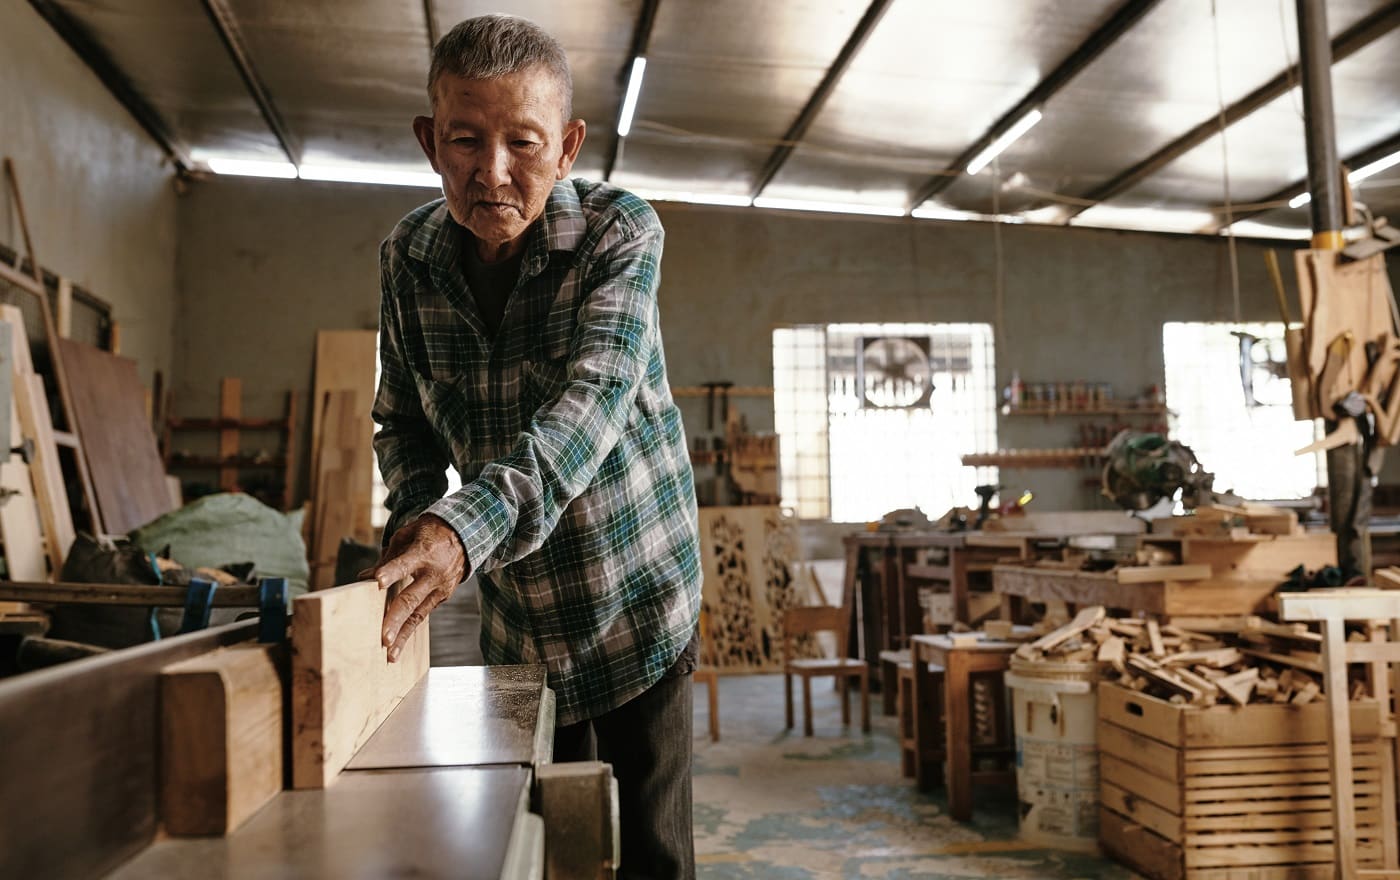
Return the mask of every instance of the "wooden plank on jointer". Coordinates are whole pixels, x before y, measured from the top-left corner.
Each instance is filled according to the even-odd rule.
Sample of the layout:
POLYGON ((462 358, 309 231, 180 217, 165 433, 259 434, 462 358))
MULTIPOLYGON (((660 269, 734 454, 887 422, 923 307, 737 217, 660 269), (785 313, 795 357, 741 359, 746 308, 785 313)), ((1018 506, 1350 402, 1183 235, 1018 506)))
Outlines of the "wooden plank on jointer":
POLYGON ((299 789, 327 787, 422 677, 429 667, 428 627, 418 627, 395 663, 390 663, 380 637, 384 610, 390 592, 381 590, 375 581, 362 581, 350 585, 306 594, 293 601, 292 638, 293 785, 299 789))

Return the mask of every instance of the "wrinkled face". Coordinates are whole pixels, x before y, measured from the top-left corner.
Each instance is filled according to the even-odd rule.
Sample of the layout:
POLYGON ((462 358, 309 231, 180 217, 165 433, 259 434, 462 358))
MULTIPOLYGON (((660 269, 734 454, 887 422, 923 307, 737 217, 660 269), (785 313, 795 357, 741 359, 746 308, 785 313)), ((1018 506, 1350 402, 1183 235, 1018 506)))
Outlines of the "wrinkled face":
POLYGON ((568 176, 585 136, 583 120, 564 121, 563 99, 556 79, 542 66, 491 79, 468 79, 444 73, 435 85, 434 116, 414 119, 414 131, 434 170, 441 175, 450 215, 477 238, 479 254, 486 260, 500 260, 520 252, 529 228, 542 214, 553 183, 568 176))

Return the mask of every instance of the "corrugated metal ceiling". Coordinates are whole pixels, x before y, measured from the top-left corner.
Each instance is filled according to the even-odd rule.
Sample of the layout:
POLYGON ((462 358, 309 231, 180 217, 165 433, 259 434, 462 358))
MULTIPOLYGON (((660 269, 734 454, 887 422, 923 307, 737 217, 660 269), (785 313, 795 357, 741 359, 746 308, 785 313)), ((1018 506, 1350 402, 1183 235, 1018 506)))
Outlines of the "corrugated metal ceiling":
MULTIPOLYGON (((821 103, 812 97, 869 6, 868 0, 500 0, 222 0, 237 26, 249 59, 292 139, 292 161, 313 165, 425 168, 408 122, 424 110, 429 34, 487 10, 531 17, 561 40, 574 68, 576 113, 590 123, 577 174, 599 177, 615 154, 613 180, 639 189, 746 197, 782 138, 809 100, 818 106, 811 125, 762 192, 768 198, 846 203, 902 212, 922 189, 1068 58, 1092 59, 1043 104, 1044 119, 976 178, 958 172, 927 207, 984 214, 1021 212, 1059 203, 1085 209, 1075 222, 1095 223, 1118 209, 1148 207, 1217 212, 1225 198, 1221 138, 1212 136, 1095 208, 1082 198, 1194 128, 1287 69, 1298 55, 1294 3, 1278 0, 1158 0, 1101 54, 1077 55, 1093 33, 1133 4, 1130 0, 893 0, 821 103), (640 39, 650 62, 632 133, 620 142, 612 134, 633 46, 640 39), (652 3, 656 14, 649 32, 637 28, 652 3)), ((105 53, 175 136, 199 156, 288 161, 201 3, 185 0, 30 0, 61 11, 105 53)), ((1400 29, 1400 15, 1390 15, 1376 39, 1334 65, 1339 151, 1345 157, 1400 134, 1400 29)), ((1230 196, 1236 204, 1261 200, 1303 178, 1305 169, 1300 101, 1295 89, 1228 127, 1230 196)), ((1335 37, 1369 17, 1398 11, 1396 0, 1328 0, 1329 26, 1335 37)), ((1367 180, 1360 196, 1380 212, 1400 213, 1400 169, 1367 180)), ((1305 211, 1283 209, 1259 218, 1296 229, 1306 227, 1305 211)))

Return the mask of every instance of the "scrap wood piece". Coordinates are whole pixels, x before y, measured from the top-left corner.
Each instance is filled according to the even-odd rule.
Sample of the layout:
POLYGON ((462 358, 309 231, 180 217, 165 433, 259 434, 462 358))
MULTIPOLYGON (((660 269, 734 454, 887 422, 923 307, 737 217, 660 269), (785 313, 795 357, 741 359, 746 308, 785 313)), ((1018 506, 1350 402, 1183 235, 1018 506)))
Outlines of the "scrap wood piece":
POLYGON ((1316 699, 1321 693, 1321 688, 1316 682, 1308 681, 1302 689, 1298 690, 1289 702, 1300 705, 1310 703, 1316 699))
POLYGON ((1190 564, 1188 565, 1156 565, 1123 567, 1116 569, 1118 584, 1129 584, 1154 583, 1169 581, 1190 581, 1203 580, 1212 576, 1211 566, 1204 564, 1190 564))
POLYGON ((1142 677, 1186 698, 1192 702, 1200 701, 1205 695, 1203 691, 1185 681, 1175 673, 1160 666, 1149 658, 1134 654, 1127 659, 1126 665, 1142 677))
POLYGON ((174 664, 161 670, 161 814, 166 830, 173 835, 226 835, 234 830, 282 789, 284 776, 283 701, 285 690, 285 645, 245 643, 174 664))
POLYGON ((1098 662, 1110 665, 1121 673, 1125 670, 1126 648, 1126 642, 1120 636, 1111 636, 1100 644, 1097 656, 1098 662))
POLYGON ((1259 626, 1263 620, 1256 615, 1235 615, 1231 616, 1172 616, 1172 622, 1175 627, 1201 634, 1220 633, 1236 634, 1259 626))
POLYGON ((384 609, 392 591, 381 590, 375 581, 364 581, 349 585, 310 593, 293 600, 292 626, 293 785, 298 789, 327 787, 425 673, 429 665, 428 628, 422 625, 414 632, 396 662, 390 663, 380 638, 384 609))
POLYGON ((1374 577, 1380 587, 1394 589, 1400 589, 1400 568, 1392 567, 1374 570, 1374 577))
POLYGON ((1030 645, 1033 649, 1044 652, 1052 649, 1096 625, 1105 618, 1106 612, 1103 606, 1094 606, 1080 611, 1073 620, 1045 635, 1030 645))
POLYGON ((1300 657, 1280 654, 1248 648, 1244 648, 1240 651, 1247 656, 1252 657, 1318 674, 1323 672, 1321 659, 1313 660, 1300 657))
POLYGON ((1258 667, 1251 667, 1242 671, 1226 677, 1214 680, 1216 687, 1232 702, 1236 705, 1242 706, 1248 704, 1255 689, 1260 683, 1260 673, 1258 667))
POLYGON ((1158 622, 1152 618, 1147 621, 1147 633, 1149 641, 1151 653, 1156 658, 1163 658, 1166 653, 1158 622))
POLYGON ((1201 665, 1218 669, 1234 665, 1243 662, 1243 656, 1237 648, 1222 648, 1218 649, 1186 652, 1171 655, 1164 660, 1164 665, 1201 665))

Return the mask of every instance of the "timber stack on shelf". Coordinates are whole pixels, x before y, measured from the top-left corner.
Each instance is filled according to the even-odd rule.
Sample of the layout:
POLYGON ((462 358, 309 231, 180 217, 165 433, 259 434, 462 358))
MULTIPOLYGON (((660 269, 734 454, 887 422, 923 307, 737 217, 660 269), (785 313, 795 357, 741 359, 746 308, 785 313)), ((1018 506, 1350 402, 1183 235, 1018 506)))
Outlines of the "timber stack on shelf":
POLYGON ((1103 465, 1105 448, 1114 436, 1122 430, 1129 429, 1167 434, 1167 411, 1156 387, 1148 388, 1135 399, 1118 398, 1109 384, 1082 381, 1022 384, 1018 378, 1004 390, 1005 402, 1001 410, 1003 416, 1039 417, 1048 421, 1060 417, 1106 417, 1113 421, 1094 421, 1076 426, 1078 445, 1074 447, 1023 449, 1016 448, 962 456, 962 465, 976 467, 1001 467, 1017 469, 1094 468, 1103 465))
MULTIPOLYGON (((210 418, 179 417, 171 416, 165 422, 163 434, 163 455, 166 471, 217 472, 217 483, 209 488, 224 492, 243 491, 280 510, 289 510, 292 505, 297 408, 297 395, 293 390, 286 393, 284 416, 276 418, 242 418, 242 386, 239 378, 223 378, 220 388, 220 408, 218 416, 210 418), (218 433, 218 451, 216 455, 191 454, 177 447, 175 435, 195 433, 218 433), (275 450, 246 455, 241 447, 245 433, 277 434, 280 446, 275 450), (251 472, 257 472, 259 476, 246 476, 251 472)), ((188 497, 202 494, 186 492, 188 497)), ((190 480, 190 486, 200 485, 190 480)))

